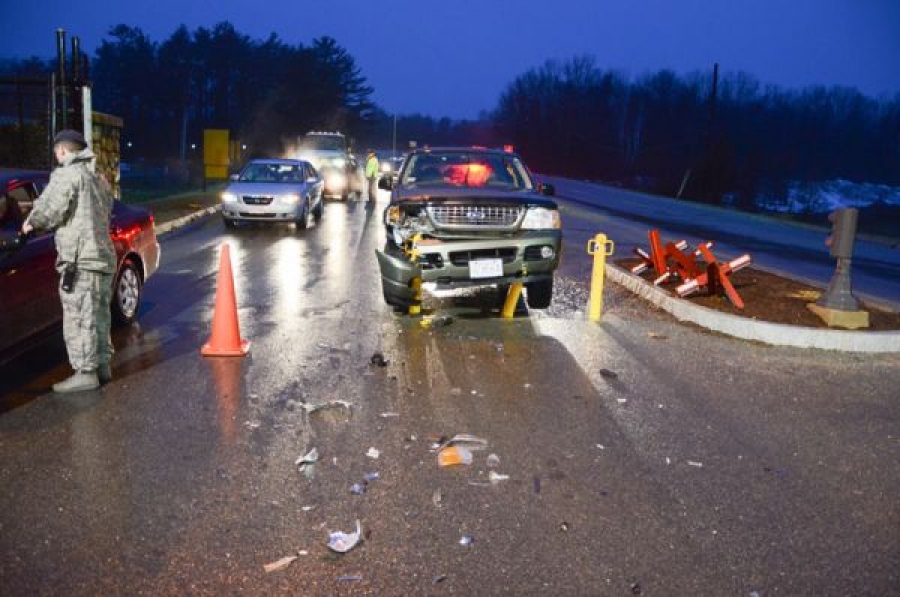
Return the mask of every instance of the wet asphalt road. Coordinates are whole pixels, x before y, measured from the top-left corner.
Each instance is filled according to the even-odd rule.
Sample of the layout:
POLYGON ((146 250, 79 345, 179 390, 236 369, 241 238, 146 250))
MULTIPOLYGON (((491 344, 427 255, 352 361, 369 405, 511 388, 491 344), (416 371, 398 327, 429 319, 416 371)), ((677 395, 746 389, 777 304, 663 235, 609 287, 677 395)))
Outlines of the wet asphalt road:
POLYGON ((571 212, 565 224, 572 229, 552 308, 500 321, 492 294, 428 300, 425 307, 454 318, 448 326, 427 327, 382 305, 374 248, 384 241, 377 216, 355 204, 329 203, 321 223, 307 230, 252 228, 226 232, 215 217, 163 237, 162 270, 148 282, 140 325, 116 334, 115 380, 101 391, 56 398, 45 389, 67 373, 58 337, 0 369, 4 380, 0 429, 0 593, 7 595, 139 595, 887 595, 900 593, 900 406, 900 357, 774 348, 728 339, 680 324, 615 287, 607 287, 602 324, 584 322, 588 265, 582 241, 610 216, 571 212), (230 243, 242 336, 252 342, 251 356, 241 359, 203 359, 198 348, 209 338, 220 243, 230 243), (468 432, 488 441, 469 466, 440 468, 430 447, 434 438, 468 432), (352 531, 359 519, 365 539, 345 556, 326 548, 329 531, 352 531), (300 557, 284 570, 266 573, 262 566, 301 551, 300 557), (315 447, 321 460, 303 472, 293 462, 315 447), (376 471, 362 496, 349 489, 376 471), (387 367, 370 364, 375 352, 383 353, 387 367), (491 485, 490 470, 510 478, 491 485), (495 470, 486 465, 489 453, 500 458, 495 470), (334 402, 332 407, 309 412, 307 407, 334 402))

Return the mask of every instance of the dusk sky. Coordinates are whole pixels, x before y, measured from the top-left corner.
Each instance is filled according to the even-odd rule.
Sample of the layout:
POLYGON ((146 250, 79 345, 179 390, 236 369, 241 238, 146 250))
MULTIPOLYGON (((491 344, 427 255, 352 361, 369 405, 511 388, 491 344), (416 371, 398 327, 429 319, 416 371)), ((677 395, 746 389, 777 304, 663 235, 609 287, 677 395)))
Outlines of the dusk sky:
POLYGON ((792 89, 814 84, 854 86, 869 96, 900 93, 900 0, 460 0, 437 2, 430 0, 270 0, 265 2, 173 0, 131 2, 119 0, 47 0, 6 5, 3 12, 8 24, 0 57, 55 56, 55 28, 80 37, 84 49, 91 57, 110 28, 120 23, 138 27, 154 42, 163 42, 183 23, 191 30, 229 20, 239 32, 261 41, 274 31, 285 43, 308 45, 314 38, 329 35, 350 52, 374 91, 373 99, 389 113, 418 113, 455 118, 476 118, 481 111, 495 108, 500 94, 514 78, 550 59, 564 61, 577 56, 595 56, 597 67, 634 77, 668 68, 680 74, 710 70, 717 61, 723 73, 745 71, 766 82, 792 89))

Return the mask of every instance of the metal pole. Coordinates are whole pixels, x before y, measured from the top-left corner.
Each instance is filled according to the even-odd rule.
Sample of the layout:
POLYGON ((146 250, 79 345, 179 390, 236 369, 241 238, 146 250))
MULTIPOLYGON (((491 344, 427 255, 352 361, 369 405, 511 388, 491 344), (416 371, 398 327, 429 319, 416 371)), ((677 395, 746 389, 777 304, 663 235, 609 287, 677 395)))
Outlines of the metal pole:
POLYGON ((594 238, 588 241, 587 250, 588 254, 594 256, 589 306, 589 320, 595 322, 600 322, 603 302, 603 292, 605 277, 606 256, 612 256, 614 249, 614 245, 613 241, 608 239, 604 233, 598 233, 594 238))
POLYGON ((66 68, 65 64, 66 60, 65 35, 65 30, 61 28, 57 30, 57 47, 58 69, 58 87, 60 91, 60 123, 61 129, 67 129, 67 91, 66 68))

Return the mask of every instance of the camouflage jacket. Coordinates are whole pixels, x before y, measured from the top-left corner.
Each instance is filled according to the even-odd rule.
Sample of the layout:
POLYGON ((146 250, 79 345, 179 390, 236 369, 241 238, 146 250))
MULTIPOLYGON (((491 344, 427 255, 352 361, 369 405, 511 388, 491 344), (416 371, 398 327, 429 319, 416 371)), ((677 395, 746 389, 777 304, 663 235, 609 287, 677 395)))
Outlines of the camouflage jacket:
POLYGON ((70 156, 67 160, 52 172, 48 185, 35 202, 27 221, 36 229, 54 230, 57 253, 57 269, 61 271, 66 263, 75 263, 82 269, 106 273, 115 273, 116 256, 109 230, 113 199, 99 177, 89 168, 95 157, 89 148, 70 156))

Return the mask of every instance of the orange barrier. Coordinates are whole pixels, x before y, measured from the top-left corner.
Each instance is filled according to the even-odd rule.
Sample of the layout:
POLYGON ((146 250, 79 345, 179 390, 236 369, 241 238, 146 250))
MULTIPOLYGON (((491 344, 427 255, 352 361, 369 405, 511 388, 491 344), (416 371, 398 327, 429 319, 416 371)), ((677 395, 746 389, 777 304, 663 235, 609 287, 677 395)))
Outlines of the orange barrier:
POLYGON ((233 278, 231 266, 229 245, 224 243, 221 251, 212 334, 210 339, 201 349, 201 355, 206 356, 245 356, 249 351, 251 342, 240 339, 240 334, 233 278))

